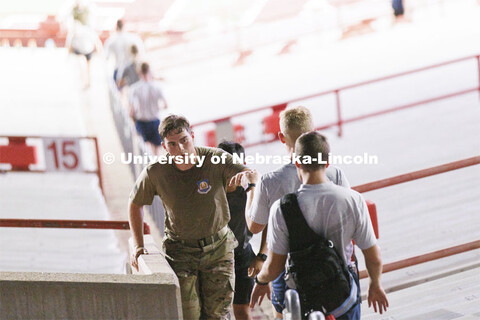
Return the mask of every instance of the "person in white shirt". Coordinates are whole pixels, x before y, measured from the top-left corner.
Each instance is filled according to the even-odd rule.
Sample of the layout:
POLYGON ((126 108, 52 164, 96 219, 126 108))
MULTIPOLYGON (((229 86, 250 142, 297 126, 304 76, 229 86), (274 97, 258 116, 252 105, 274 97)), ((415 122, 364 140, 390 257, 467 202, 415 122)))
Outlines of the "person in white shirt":
POLYGON ((167 109, 168 106, 160 88, 152 79, 150 68, 148 63, 142 63, 140 69, 140 80, 133 84, 130 88, 130 95, 129 99, 130 109, 130 116, 135 121, 136 129, 142 137, 145 142, 151 145, 152 150, 157 156, 159 153, 162 140, 158 130, 160 123, 160 115, 159 115, 161 108, 159 103, 163 102, 163 109, 167 109))
POLYGON ((69 52, 84 57, 82 64, 86 61, 86 65, 85 88, 88 88, 90 85, 90 61, 93 55, 96 51, 101 53, 101 43, 99 38, 97 34, 91 26, 83 24, 78 20, 74 20, 73 28, 69 32, 66 41, 66 47, 68 48, 69 52))
MULTIPOLYGON (((267 250, 266 241, 266 232, 270 209, 273 203, 285 195, 297 191, 301 184, 297 174, 294 163, 289 163, 274 171, 268 173, 262 176, 260 181, 257 185, 252 201, 249 202, 248 210, 246 216, 247 224, 250 231, 255 234, 263 231, 260 252, 265 254, 267 250)), ((303 133, 314 130, 314 126, 312 116, 310 112, 306 107, 300 106, 290 107, 281 112, 279 121, 280 125, 279 139, 285 146, 289 155, 294 154, 295 140, 303 133)), ((288 288, 282 274, 272 283, 273 291, 271 299, 275 312, 275 318, 282 318, 282 312, 284 308, 284 299, 285 293, 288 288)), ((327 178, 335 184, 347 188, 351 187, 344 173, 340 168, 333 166, 329 166, 326 171, 327 178)), ((252 276, 258 273, 262 267, 263 261, 256 257, 256 264, 257 266, 252 276)), ((252 198, 251 192, 249 197, 252 198)))
POLYGON ((138 54, 141 58, 144 52, 144 47, 142 39, 137 35, 127 32, 123 31, 124 24, 122 20, 118 20, 116 26, 116 32, 108 38, 105 42, 104 47, 106 59, 113 55, 115 59, 114 72, 113 78, 116 83, 118 80, 117 74, 120 68, 124 68, 132 62, 130 53, 132 45, 135 45, 138 50, 138 54))
MULTIPOLYGON (((325 137, 316 131, 301 135, 297 140, 295 146, 295 153, 301 160, 306 156, 310 158, 311 162, 295 163, 298 175, 302 183, 301 187, 296 193, 300 209, 309 227, 316 233, 332 241, 346 265, 350 265, 353 248, 352 241, 362 250, 370 279, 368 295, 368 306, 373 305, 374 311, 382 313, 388 308, 388 300, 380 282, 380 278, 382 271, 382 261, 365 201, 359 193, 351 189, 339 187, 328 180, 326 173, 326 163, 330 149, 325 137)), ((250 306, 253 307, 266 294, 270 294, 270 287, 268 283, 276 278, 284 269, 289 249, 289 233, 280 206, 279 199, 272 206, 268 223, 269 227, 267 237, 268 251, 267 260, 261 271, 256 278, 256 284, 253 289, 250 306)), ((345 313, 335 319, 360 319, 360 294, 358 289, 357 302, 345 313)), ((358 272, 351 267, 349 270, 358 286, 358 272)))

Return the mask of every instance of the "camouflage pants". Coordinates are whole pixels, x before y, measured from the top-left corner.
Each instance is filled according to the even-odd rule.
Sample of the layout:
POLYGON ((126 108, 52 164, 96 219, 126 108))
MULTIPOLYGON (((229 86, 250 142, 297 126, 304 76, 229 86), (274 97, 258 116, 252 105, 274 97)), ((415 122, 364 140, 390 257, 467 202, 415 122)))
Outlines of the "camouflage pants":
POLYGON ((238 243, 230 229, 224 238, 208 246, 201 248, 189 247, 178 241, 166 237, 163 243, 163 247, 167 260, 179 279, 181 295, 183 316, 185 320, 196 319, 228 319, 228 312, 233 300, 234 284, 235 280, 234 267, 234 255, 233 250, 238 243))

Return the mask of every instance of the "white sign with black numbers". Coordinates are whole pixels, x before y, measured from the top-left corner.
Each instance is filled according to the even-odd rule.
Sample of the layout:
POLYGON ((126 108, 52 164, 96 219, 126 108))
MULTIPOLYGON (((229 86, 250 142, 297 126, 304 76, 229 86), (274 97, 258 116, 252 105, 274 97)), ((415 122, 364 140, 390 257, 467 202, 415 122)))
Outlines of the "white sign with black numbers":
POLYGON ((79 139, 71 138, 43 138, 46 167, 46 171, 83 171, 80 143, 79 144, 79 139))

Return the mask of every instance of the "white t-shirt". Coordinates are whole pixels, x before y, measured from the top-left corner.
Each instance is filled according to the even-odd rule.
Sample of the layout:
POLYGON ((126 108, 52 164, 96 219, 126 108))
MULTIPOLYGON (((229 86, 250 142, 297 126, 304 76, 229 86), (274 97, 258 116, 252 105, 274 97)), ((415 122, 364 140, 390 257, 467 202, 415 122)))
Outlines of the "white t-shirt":
MULTIPOLYGON (((313 185, 302 185, 297 193, 298 203, 307 223, 313 231, 331 241, 344 259, 346 264, 350 264, 353 251, 352 238, 360 249, 367 249, 376 244, 376 240, 365 200, 360 193, 350 189, 337 186, 330 182, 313 185)), ((267 244, 270 251, 282 255, 287 255, 289 251, 288 230, 282 213, 280 209, 280 200, 276 200, 272 207, 268 224, 267 244)))
POLYGON ((143 42, 139 36, 134 34, 121 31, 123 32, 116 32, 106 40, 104 47, 106 56, 109 57, 112 53, 115 58, 115 68, 125 67, 127 65, 131 63, 131 46, 134 45, 137 47, 139 56, 142 56, 144 49, 143 42))
POLYGON ((134 110, 134 115, 136 120, 146 121, 150 121, 159 119, 159 114, 160 110, 159 101, 160 99, 164 99, 162 92, 160 88, 157 84, 152 81, 144 81, 143 79, 133 84, 130 88, 130 96, 129 101, 134 110))
MULTIPOLYGON (((292 163, 290 163, 272 172, 263 175, 256 188, 252 205, 248 213, 251 220, 262 225, 266 225, 268 222, 269 215, 272 204, 286 194, 296 192, 301 184, 297 174, 296 166, 292 163)), ((326 170, 327 178, 335 184, 346 188, 350 188, 350 185, 344 173, 340 168, 330 165, 326 170)))
POLYGON ((70 46, 79 53, 84 54, 89 54, 94 52, 95 48, 95 43, 97 38, 97 34, 95 32, 90 26, 82 24, 78 22, 74 26, 73 33, 69 34, 69 39, 67 40, 68 46, 70 46))

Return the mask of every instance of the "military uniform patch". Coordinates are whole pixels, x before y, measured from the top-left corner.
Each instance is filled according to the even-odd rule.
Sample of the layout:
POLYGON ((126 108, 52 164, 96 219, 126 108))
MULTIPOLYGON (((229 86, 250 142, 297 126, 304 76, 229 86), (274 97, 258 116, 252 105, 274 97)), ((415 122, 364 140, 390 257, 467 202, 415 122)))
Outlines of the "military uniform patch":
POLYGON ((202 194, 206 194, 211 190, 211 186, 208 183, 208 179, 205 179, 197 182, 198 188, 198 193, 202 194))

